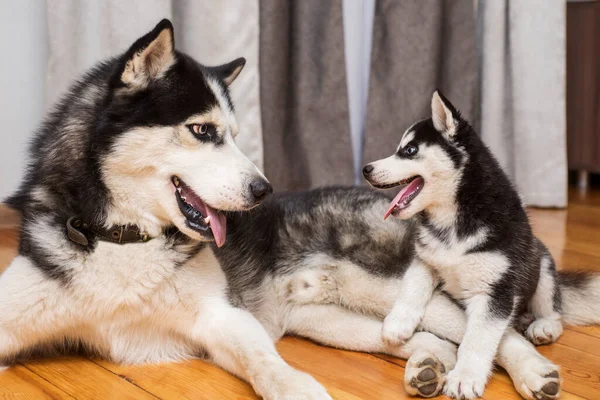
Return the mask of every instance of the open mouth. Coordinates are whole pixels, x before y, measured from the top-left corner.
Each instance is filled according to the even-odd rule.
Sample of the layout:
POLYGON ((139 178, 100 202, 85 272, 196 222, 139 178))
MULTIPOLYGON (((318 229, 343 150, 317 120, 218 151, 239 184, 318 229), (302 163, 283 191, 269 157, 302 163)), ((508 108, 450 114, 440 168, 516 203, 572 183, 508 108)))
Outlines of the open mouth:
POLYGON ((180 211, 185 218, 187 227, 199 233, 208 238, 213 237, 218 247, 220 247, 225 243, 226 233, 226 217, 224 213, 211 207, 207 204, 187 185, 178 176, 173 176, 171 180, 175 188, 175 194, 180 211))
POLYGON ((409 207, 411 202, 416 198, 424 186, 424 179, 420 176, 413 176, 413 177, 403 180, 395 184, 385 186, 391 187, 401 185, 405 185, 395 197, 392 201, 389 208, 384 216, 384 220, 388 218, 391 214, 395 215, 399 213, 403 210, 409 207))

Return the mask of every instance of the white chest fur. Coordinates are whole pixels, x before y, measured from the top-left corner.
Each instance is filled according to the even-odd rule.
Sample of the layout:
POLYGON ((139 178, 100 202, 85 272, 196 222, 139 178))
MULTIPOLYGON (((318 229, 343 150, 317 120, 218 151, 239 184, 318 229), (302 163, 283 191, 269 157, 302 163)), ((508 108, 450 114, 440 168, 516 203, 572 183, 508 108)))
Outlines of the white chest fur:
POLYGON ((416 246, 417 255, 426 263, 433 268, 438 275, 445 283, 444 289, 457 298, 462 299, 469 298, 477 294, 488 293, 491 285, 498 280, 508 267, 508 260, 504 255, 498 252, 472 251, 486 240, 487 232, 483 229, 473 235, 463 238, 458 238, 455 232, 451 227, 443 238, 437 236, 428 229, 421 226, 418 233, 419 237, 416 246))
POLYGON ((39 244, 44 248, 50 262, 61 267, 70 278, 69 284, 63 289, 75 305, 97 312, 97 318, 110 317, 116 312, 130 312, 142 316, 155 312, 160 309, 168 310, 188 301, 192 302, 205 294, 209 296, 225 292, 226 281, 221 269, 211 250, 207 248, 189 260, 185 252, 177 251, 165 237, 159 237, 145 243, 136 243, 120 245, 99 240, 95 249, 88 253, 81 252, 65 239, 64 234, 59 228, 40 222, 36 229, 45 240, 39 244), (196 291, 193 295, 189 291, 196 291))

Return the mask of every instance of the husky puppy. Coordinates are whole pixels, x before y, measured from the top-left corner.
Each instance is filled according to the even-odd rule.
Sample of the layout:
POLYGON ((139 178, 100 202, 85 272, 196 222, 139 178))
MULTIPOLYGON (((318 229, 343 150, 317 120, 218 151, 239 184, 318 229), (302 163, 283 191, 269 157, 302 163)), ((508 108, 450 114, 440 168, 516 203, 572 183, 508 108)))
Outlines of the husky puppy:
MULTIPOLYGON (((406 392, 430 398, 440 393, 449 371, 453 369, 456 361, 455 343, 461 343, 466 327, 465 312, 457 302, 435 287, 435 282, 416 254, 416 237, 419 227, 417 221, 396 219, 383 221, 381 217, 389 207, 390 197, 366 188, 327 188, 298 193, 276 194, 250 212, 229 214, 227 222, 229 232, 225 245, 213 251, 226 275, 233 303, 246 308, 259 320, 275 340, 286 334, 299 335, 325 345, 356 351, 383 353, 408 359, 404 380, 406 392), (403 341, 396 335, 404 330, 403 323, 413 323, 412 318, 396 319, 394 315, 413 308, 422 310, 418 323, 418 332, 403 341)), ((510 331, 498 350, 497 362, 508 371, 518 392, 528 399, 554 399, 559 396, 560 380, 557 367, 538 353, 532 344, 515 331, 510 331)), ((582 289, 572 288, 573 298, 581 295, 582 289)))
MULTIPOLYGON (((468 317, 466 332, 458 351, 458 360, 454 369, 448 374, 445 393, 454 398, 472 398, 482 396, 497 350, 519 317, 532 315, 524 335, 535 344, 553 343, 563 332, 562 320, 576 324, 600 324, 600 278, 596 275, 557 274, 554 262, 548 250, 533 234, 519 195, 488 148, 455 108, 440 92, 436 90, 431 101, 432 117, 416 123, 405 132, 394 155, 366 165, 362 172, 371 185, 382 188, 404 185, 384 214, 384 219, 391 215, 405 220, 415 216, 417 227, 415 250, 419 259, 434 270, 443 283, 443 288, 465 307, 468 317), (575 295, 572 287, 580 288, 575 295)), ((398 307, 387 318, 405 322, 400 333, 402 341, 416 328, 414 313, 422 313, 423 309, 407 311, 398 307)))

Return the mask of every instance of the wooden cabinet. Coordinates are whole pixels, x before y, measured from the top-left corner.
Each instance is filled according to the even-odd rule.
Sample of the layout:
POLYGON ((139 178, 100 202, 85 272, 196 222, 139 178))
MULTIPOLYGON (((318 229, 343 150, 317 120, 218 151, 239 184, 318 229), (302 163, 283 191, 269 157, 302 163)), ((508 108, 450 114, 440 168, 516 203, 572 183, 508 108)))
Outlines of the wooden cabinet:
POLYGON ((567 6, 567 129, 568 163, 569 169, 580 171, 580 184, 587 184, 587 172, 600 173, 600 1, 596 0, 588 1, 568 1, 567 6))

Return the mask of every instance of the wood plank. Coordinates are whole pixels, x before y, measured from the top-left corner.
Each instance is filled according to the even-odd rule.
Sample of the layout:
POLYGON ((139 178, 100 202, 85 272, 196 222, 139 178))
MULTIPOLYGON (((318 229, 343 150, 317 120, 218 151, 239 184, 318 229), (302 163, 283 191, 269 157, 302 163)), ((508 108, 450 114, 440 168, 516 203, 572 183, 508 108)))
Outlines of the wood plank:
POLYGON ((160 365, 124 366, 101 360, 93 360, 97 364, 119 376, 123 377, 128 381, 160 398, 185 399, 198 399, 205 400, 225 398, 236 399, 249 399, 258 398, 249 385, 218 367, 207 362, 199 360, 188 360, 183 362, 160 365))
POLYGON ((585 351, 581 351, 560 343, 556 343, 550 346, 539 346, 537 348, 540 353, 560 366, 564 390, 587 399, 600 399, 600 357, 594 355, 585 351))
MULTIPOLYGON (((583 333, 594 337, 600 339, 600 326, 571 326, 567 328, 572 331, 583 333)), ((600 342, 597 342, 596 345, 600 347, 600 342)))
MULTIPOLYGON (((575 330, 571 327, 569 327, 564 330, 563 335, 556 342, 572 349, 588 353, 595 356, 600 357, 600 347, 598 341, 598 337, 587 333, 588 327, 574 327, 581 330, 575 330)), ((593 327, 600 330, 598 327, 593 327)))
POLYGON ((16 365, 0 373, 0 399, 72 399, 74 398, 51 383, 26 368, 22 365, 16 365))
POLYGON ((17 212, 7 206, 3 203, 0 203, 0 228, 4 229, 7 228, 17 228, 20 224, 20 218, 17 212))
POLYGON ((400 366, 369 354, 338 350, 320 346, 306 340, 291 337, 287 337, 280 341, 276 346, 286 361, 296 368, 308 372, 324 385, 332 396, 336 399, 407 399, 411 398, 404 390, 403 383, 404 369, 400 366))
POLYGON ((27 363, 26 367, 31 371, 50 382, 63 391, 76 398, 89 399, 130 399, 135 400, 156 399, 156 397, 97 364, 81 357, 62 357, 53 359, 34 360, 27 363))

